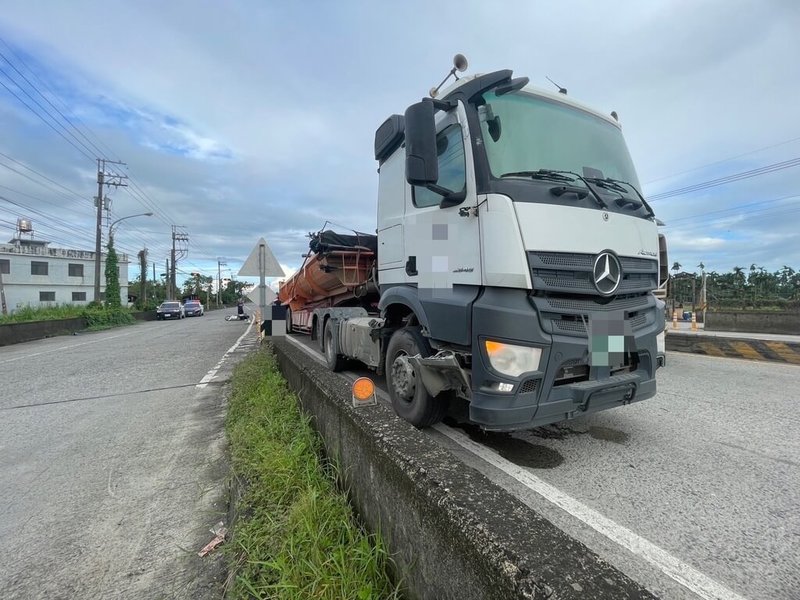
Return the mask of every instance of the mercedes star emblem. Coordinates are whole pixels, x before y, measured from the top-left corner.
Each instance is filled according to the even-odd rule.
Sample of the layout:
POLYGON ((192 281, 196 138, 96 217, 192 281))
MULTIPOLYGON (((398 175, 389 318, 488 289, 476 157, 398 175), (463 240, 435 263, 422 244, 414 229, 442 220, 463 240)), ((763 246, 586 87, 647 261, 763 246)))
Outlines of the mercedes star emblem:
POLYGON ((593 280, 596 288, 600 294, 607 296, 612 294, 617 291, 622 279, 622 269, 618 258, 613 254, 609 252, 603 252, 597 256, 594 263, 593 270, 593 280))

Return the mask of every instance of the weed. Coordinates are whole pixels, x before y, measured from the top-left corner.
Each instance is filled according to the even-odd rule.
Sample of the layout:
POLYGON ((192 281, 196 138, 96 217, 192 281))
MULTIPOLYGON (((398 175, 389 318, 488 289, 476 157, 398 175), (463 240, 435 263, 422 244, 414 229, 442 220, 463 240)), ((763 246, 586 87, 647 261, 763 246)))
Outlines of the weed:
POLYGON ((329 471, 320 457, 321 443, 277 369, 273 356, 264 349, 242 362, 236 369, 226 426, 229 437, 234 475, 248 483, 238 508, 239 519, 234 526, 232 543, 228 548, 231 569, 235 570, 230 592, 237 598, 299 599, 304 598, 339 600, 343 599, 400 598, 399 588, 391 582, 389 575, 391 559, 380 537, 363 531, 356 521, 346 497, 327 475, 329 471))

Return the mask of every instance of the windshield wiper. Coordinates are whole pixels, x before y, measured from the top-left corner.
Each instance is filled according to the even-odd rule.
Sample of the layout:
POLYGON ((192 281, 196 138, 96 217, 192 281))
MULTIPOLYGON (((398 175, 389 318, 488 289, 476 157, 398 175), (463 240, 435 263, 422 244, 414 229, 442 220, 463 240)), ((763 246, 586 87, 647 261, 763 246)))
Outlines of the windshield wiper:
MULTIPOLYGON (((516 171, 509 173, 504 173, 499 177, 529 177, 533 179, 541 179, 549 181, 557 181, 565 183, 571 183, 577 179, 582 182, 591 193, 594 200, 600 208, 607 208, 609 207, 587 180, 573 171, 555 171, 551 169, 540 169, 536 171, 516 171)), ((562 194, 555 194, 559 196, 562 194)))
POLYGON ((599 187, 616 191, 618 192, 627 193, 628 191, 625 187, 621 186, 617 181, 609 178, 588 177, 587 179, 599 187))
POLYGON ((606 209, 609 207, 607 205, 587 179, 577 173, 570 171, 552 171, 552 173, 559 174, 570 175, 579 180, 584 184, 591 193, 592 197, 601 208, 606 209))
POLYGON ((533 171, 523 171, 506 173, 500 176, 502 177, 512 176, 529 177, 537 179, 569 183, 574 182, 576 179, 581 181, 591 193, 592 197, 599 206, 604 209, 608 208, 607 204, 602 199, 586 178, 583 177, 577 173, 570 171, 540 169, 533 171))
POLYGON ((627 189, 622 186, 626 186, 634 191, 639 200, 633 200, 625 197, 615 200, 619 206, 631 205, 634 211, 644 206, 651 217, 655 217, 655 213, 635 186, 629 182, 610 178, 600 179, 602 178, 588 178, 598 186, 624 193, 629 193, 627 189))
POLYGON ((566 175, 561 172, 545 169, 540 169, 538 170, 522 171, 505 173, 500 176, 501 178, 514 176, 521 177, 529 177, 535 179, 548 180, 564 182, 571 182, 575 179, 566 175))

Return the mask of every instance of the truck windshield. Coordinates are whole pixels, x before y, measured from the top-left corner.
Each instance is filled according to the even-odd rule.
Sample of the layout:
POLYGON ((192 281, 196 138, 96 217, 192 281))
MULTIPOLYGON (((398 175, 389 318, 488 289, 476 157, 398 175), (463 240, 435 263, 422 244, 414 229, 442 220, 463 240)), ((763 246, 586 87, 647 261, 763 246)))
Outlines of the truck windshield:
POLYGON ((598 116, 572 106, 529 93, 519 92, 498 96, 492 91, 483 95, 485 104, 478 108, 486 153, 491 172, 494 177, 510 176, 515 177, 542 170, 555 171, 572 171, 588 178, 610 178, 631 183, 640 189, 635 170, 620 129, 598 116))

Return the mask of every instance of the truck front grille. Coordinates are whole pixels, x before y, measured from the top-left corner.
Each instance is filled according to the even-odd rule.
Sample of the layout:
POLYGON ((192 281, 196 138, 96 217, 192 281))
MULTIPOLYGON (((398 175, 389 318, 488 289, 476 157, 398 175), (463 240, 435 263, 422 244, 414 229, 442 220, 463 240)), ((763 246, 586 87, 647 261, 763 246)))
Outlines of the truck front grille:
MULTIPOLYGON (((599 294, 592 280, 592 270, 596 255, 592 254, 533 252, 527 252, 534 290, 538 292, 568 293, 595 296, 599 294)), ((636 294, 649 292, 658 287, 658 264, 657 260, 628 257, 619 257, 623 275, 617 294, 636 294)))

